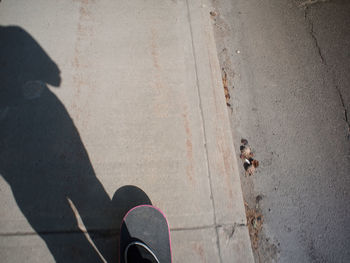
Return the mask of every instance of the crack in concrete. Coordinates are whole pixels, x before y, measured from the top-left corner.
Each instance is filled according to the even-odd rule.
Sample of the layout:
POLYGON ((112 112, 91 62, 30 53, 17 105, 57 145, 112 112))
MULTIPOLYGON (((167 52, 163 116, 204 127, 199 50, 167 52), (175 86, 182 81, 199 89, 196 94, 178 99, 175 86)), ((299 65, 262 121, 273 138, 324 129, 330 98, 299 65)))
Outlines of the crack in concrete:
POLYGON ((224 230, 225 234, 226 233, 228 237, 228 239, 232 239, 237 228, 242 227, 247 227, 247 225, 245 224, 239 223, 241 224, 235 223, 232 225, 224 225, 216 226, 217 228, 221 227, 225 227, 224 230), (230 229, 227 229, 228 228, 230 229))
POLYGON ((310 34, 313 40, 317 50, 322 62, 322 64, 327 65, 327 64, 323 55, 320 47, 316 36, 314 30, 314 26, 312 21, 309 17, 309 7, 306 7, 304 11, 304 17, 308 24, 309 24, 310 30, 310 34))
POLYGON ((348 114, 344 101, 343 96, 338 86, 337 85, 335 86, 339 96, 341 104, 343 109, 344 117, 344 121, 346 122, 348 130, 347 133, 347 138, 349 141, 350 137, 350 124, 348 116, 348 114))
MULTIPOLYGON (((322 53, 321 48, 319 45, 314 29, 314 25, 310 17, 309 16, 309 8, 310 7, 306 6, 304 12, 304 17, 308 24, 309 24, 310 30, 310 34, 312 38, 317 49, 319 55, 321 59, 323 65, 327 66, 326 60, 325 59, 322 53)), ((348 130, 346 136, 349 141, 350 139, 350 124, 349 119, 348 112, 345 105, 342 93, 337 85, 335 85, 343 110, 344 117, 344 121, 346 122, 348 130)), ((333 78, 335 78, 334 75, 333 78)), ((336 81, 334 80, 333 80, 334 82, 336 81)))

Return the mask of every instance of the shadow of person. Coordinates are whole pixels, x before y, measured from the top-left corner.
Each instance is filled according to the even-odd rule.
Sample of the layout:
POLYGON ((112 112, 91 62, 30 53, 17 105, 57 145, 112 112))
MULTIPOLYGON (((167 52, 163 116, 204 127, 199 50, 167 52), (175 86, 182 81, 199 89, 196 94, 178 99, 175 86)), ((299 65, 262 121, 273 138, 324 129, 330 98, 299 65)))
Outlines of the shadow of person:
POLYGON ((102 262, 78 227, 75 215, 70 206, 68 198, 73 202, 88 229, 106 224, 94 218, 91 214, 99 215, 104 213, 103 209, 108 209, 110 199, 95 175, 88 156, 75 126, 64 106, 54 94, 47 88, 46 83, 58 87, 61 81, 59 69, 40 46, 29 34, 18 26, 0 27, 0 64, 2 69, 0 73, 0 108, 1 112, 0 119, 1 123, 0 136, 0 173, 10 186, 18 206, 30 224, 46 243, 52 254, 57 262, 102 262))
POLYGON ((0 173, 10 186, 18 206, 31 226, 45 242, 56 262, 102 262, 101 258, 96 252, 95 245, 108 262, 116 261, 116 236, 106 238, 90 233, 110 232, 114 229, 119 227, 122 210, 115 199, 111 200, 96 176, 83 143, 77 130, 65 107, 46 85, 49 84, 58 88, 61 82, 60 72, 57 66, 34 39, 25 31, 19 27, 14 26, 0 27, 0 169, 0 173), (78 216, 82 220, 88 233, 92 236, 92 241, 87 239, 86 234, 77 221, 78 216))

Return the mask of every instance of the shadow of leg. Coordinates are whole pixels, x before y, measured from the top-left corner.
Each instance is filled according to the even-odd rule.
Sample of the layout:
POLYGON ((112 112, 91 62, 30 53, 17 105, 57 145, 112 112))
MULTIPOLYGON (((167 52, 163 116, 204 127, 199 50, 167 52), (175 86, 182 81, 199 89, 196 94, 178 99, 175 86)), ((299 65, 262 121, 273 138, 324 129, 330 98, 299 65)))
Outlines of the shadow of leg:
POLYGON ((101 254, 103 255, 107 262, 118 262, 119 252, 119 236, 121 223, 126 213, 132 208, 139 205, 145 205, 143 204, 152 205, 151 201, 145 192, 139 188, 135 186, 131 185, 127 185, 118 189, 115 193, 112 199, 109 214, 109 226, 103 231, 96 233, 91 233, 91 237, 96 245, 100 250, 101 254))

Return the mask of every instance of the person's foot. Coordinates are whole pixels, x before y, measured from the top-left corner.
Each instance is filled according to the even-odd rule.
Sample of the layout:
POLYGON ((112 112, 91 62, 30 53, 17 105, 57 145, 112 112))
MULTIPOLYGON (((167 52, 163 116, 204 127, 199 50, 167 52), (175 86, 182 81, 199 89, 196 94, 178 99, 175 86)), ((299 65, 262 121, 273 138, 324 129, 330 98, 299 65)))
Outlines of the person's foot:
POLYGON ((124 252, 124 258, 126 263, 159 263, 159 261, 154 253, 147 245, 143 243, 138 241, 134 241, 134 242, 129 243, 124 252))

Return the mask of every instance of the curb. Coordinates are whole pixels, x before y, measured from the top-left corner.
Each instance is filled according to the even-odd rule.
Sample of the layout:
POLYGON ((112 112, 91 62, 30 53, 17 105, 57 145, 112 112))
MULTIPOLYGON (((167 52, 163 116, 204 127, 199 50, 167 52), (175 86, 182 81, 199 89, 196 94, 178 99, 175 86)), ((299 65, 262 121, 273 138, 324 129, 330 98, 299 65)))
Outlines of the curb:
POLYGON ((220 257, 220 262, 254 262, 253 255, 247 225, 236 153, 235 153, 232 135, 225 97, 220 68, 211 20, 210 17, 211 6, 208 0, 187 1, 187 2, 192 38, 192 43, 196 72, 199 101, 199 105, 202 116, 203 128, 205 136, 206 150, 210 185, 212 196, 212 203, 214 211, 214 220, 216 227, 217 240, 220 257))

